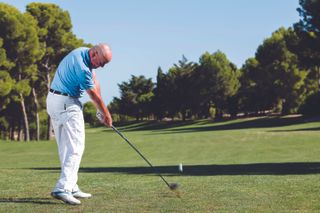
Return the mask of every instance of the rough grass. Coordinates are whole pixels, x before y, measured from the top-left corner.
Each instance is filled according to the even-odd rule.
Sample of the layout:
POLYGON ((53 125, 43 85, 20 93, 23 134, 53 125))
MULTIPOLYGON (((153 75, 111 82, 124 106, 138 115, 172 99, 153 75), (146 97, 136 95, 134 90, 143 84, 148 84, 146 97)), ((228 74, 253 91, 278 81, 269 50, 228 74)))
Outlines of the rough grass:
POLYGON ((0 212, 195 212, 320 212, 320 189, 319 185, 320 163, 319 151, 320 147, 320 122, 312 122, 300 117, 290 117, 272 118, 266 117, 214 122, 203 120, 192 122, 175 122, 169 123, 149 122, 131 123, 119 128, 159 170, 170 183, 177 181, 180 185, 180 198, 170 191, 158 176, 154 175, 152 170, 117 134, 104 128, 89 128, 86 132, 86 149, 79 174, 79 184, 83 190, 90 192, 95 196, 91 199, 82 200, 82 206, 68 206, 50 197, 50 193, 59 175, 59 165, 56 145, 53 141, 24 143, 0 141, 0 212), (178 163, 183 163, 184 171, 181 175, 178 171, 178 163))

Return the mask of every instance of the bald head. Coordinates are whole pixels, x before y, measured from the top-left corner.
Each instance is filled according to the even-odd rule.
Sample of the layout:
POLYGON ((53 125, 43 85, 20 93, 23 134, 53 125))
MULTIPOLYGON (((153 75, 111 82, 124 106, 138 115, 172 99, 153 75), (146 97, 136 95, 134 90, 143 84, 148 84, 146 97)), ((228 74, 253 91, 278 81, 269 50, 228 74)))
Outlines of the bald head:
POLYGON ((102 67, 106 64, 110 62, 112 59, 112 53, 111 48, 106 44, 103 43, 96 45, 89 50, 90 59, 92 67, 93 68, 97 68, 102 67))

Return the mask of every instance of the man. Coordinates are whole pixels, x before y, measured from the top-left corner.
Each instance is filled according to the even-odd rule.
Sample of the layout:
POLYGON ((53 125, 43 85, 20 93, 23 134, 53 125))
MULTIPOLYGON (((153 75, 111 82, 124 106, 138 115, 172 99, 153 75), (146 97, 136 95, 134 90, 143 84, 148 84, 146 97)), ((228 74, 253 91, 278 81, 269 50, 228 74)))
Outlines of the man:
POLYGON ((51 85, 50 91, 47 97, 47 111, 51 118, 57 144, 61 166, 61 171, 60 178, 57 183, 51 194, 53 197, 63 201, 68 204, 77 205, 82 203, 76 198, 88 198, 92 196, 91 194, 82 192, 77 184, 79 167, 85 145, 84 120, 82 110, 82 105, 79 99, 85 90, 103 117, 103 122, 107 127, 112 127, 112 118, 101 97, 99 82, 97 81, 95 72, 92 70, 103 66, 111 61, 112 57, 112 53, 110 47, 105 44, 100 44, 90 48, 81 47, 74 50, 62 59, 58 67, 51 85))

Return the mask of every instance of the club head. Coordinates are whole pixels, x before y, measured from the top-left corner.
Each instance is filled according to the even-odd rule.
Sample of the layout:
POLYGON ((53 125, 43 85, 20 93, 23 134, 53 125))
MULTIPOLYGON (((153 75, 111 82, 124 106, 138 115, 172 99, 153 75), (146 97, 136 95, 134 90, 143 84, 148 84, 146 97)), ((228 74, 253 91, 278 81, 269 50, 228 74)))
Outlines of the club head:
POLYGON ((179 186, 177 183, 171 183, 169 187, 171 190, 177 190, 179 186))

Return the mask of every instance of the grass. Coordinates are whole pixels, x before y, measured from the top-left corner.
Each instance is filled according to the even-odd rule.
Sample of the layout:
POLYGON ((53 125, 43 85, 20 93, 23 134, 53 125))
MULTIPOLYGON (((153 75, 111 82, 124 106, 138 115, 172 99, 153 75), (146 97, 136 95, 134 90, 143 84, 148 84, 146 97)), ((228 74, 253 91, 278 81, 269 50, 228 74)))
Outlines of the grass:
POLYGON ((90 192, 95 196, 91 199, 83 200, 81 206, 67 206, 52 198, 49 194, 59 176, 59 165, 56 145, 53 141, 49 142, 12 143, 4 141, 0 142, 0 212, 168 212, 320 212, 320 189, 319 185, 320 163, 319 151, 320 123, 299 117, 290 117, 272 118, 266 117, 214 122, 203 120, 192 122, 173 122, 169 124, 154 122, 131 123, 119 128, 157 168, 169 182, 178 182, 181 187, 181 197, 179 198, 169 190, 159 177, 154 175, 152 171, 146 164, 117 134, 104 128, 87 128, 86 133, 86 148, 79 174, 79 184, 83 190, 90 192), (181 175, 178 171, 179 162, 184 164, 184 171, 181 175))

